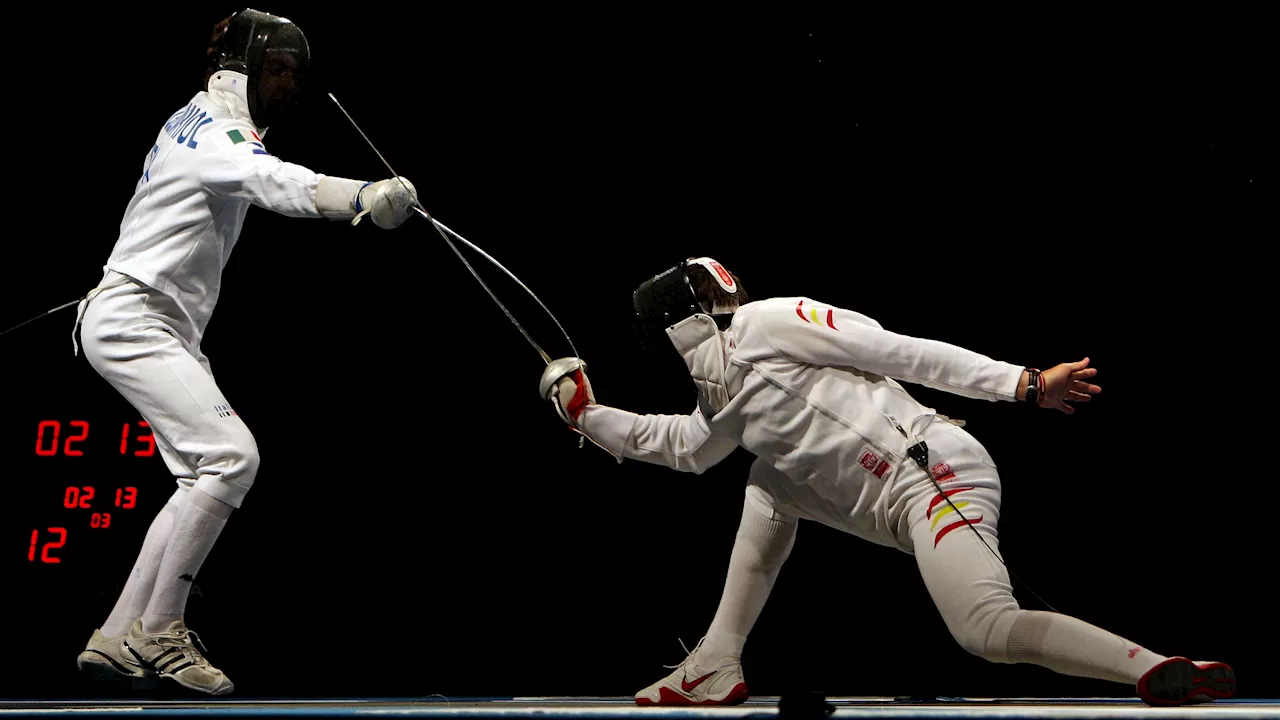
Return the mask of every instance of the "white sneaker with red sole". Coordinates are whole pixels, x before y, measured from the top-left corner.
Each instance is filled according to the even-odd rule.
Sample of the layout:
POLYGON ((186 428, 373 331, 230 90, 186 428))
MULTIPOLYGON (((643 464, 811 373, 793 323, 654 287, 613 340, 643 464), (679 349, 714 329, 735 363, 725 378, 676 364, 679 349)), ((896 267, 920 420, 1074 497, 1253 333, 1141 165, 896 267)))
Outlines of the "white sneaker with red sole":
POLYGON ((695 662, 701 641, 683 662, 676 666, 671 674, 636 694, 635 702, 639 706, 736 705, 749 699, 749 692, 742 673, 740 658, 726 658, 707 664, 695 662))
POLYGON ((1137 693, 1140 699, 1151 706, 1174 706, 1210 702, 1216 699, 1225 699, 1233 696, 1236 689, 1236 681, 1233 669, 1224 663, 1212 662, 1194 662, 1182 657, 1171 657, 1155 666, 1140 678, 1137 684, 1137 693))

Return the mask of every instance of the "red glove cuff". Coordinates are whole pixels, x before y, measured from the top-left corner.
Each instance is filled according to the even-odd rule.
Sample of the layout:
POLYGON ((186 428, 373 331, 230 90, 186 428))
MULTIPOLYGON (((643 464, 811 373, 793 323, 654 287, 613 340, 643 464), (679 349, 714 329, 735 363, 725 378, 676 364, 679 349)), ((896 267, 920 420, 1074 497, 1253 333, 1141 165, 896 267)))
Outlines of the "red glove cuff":
POLYGON ((591 403, 589 396, 587 387, 581 370, 575 370, 571 376, 575 383, 576 391, 566 410, 571 418, 576 422, 579 417, 585 409, 591 403))

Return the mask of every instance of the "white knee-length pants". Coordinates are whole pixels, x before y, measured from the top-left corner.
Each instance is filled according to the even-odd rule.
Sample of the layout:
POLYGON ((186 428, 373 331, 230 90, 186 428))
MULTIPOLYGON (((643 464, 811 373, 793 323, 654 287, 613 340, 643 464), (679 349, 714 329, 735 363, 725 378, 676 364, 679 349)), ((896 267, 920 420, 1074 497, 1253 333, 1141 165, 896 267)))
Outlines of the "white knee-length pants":
POLYGON ((216 384, 208 360, 193 340, 195 333, 173 299, 128 277, 108 271, 100 291, 82 303, 79 333, 85 354, 92 367, 126 399, 149 424, 164 461, 182 489, 194 487, 238 509, 256 477, 259 459, 255 438, 216 384))

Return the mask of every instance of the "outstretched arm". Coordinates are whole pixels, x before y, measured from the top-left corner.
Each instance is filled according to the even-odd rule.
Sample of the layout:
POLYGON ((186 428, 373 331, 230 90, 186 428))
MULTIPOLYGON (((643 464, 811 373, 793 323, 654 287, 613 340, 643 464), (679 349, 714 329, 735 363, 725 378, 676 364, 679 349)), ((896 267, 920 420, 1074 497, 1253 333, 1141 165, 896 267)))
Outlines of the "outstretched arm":
POLYGON ((577 420, 580 430, 594 441, 617 455, 628 458, 665 466, 677 470, 700 474, 729 456, 738 446, 737 440, 715 433, 699 409, 689 415, 639 414, 603 405, 592 404, 586 407, 577 420))
POLYGON ((792 302, 767 301, 759 303, 735 325, 735 334, 740 335, 739 345, 765 348, 797 362, 825 366, 850 367, 866 372, 894 378, 977 399, 1012 401, 1023 398, 1027 380, 1025 367, 995 360, 964 348, 938 341, 897 334, 868 323, 868 319, 857 313, 803 299, 792 302))
POLYGON ((570 426, 619 459, 628 458, 665 466, 673 469, 700 474, 724 459, 738 447, 736 439, 715 431, 698 409, 689 415, 640 414, 597 404, 584 366, 575 358, 564 358, 548 364, 540 382, 540 393, 553 403, 557 414, 570 426))
POLYGON ((393 178, 375 183, 320 174, 306 167, 284 161, 270 154, 248 125, 213 135, 214 151, 205 156, 201 172, 201 183, 215 196, 245 199, 260 207, 291 217, 342 219, 352 219, 369 211, 378 227, 391 228, 404 222, 416 201, 411 183, 393 178))
POLYGON ((1074 408, 1064 403, 1088 401, 1102 389, 1085 381, 1095 376, 1098 370, 1088 367, 1089 359, 1058 365, 1044 372, 994 359, 955 345, 888 332, 873 320, 855 312, 796 298, 795 302, 771 300, 753 304, 735 320, 734 328, 740 352, 745 357, 767 350, 797 362, 825 366, 848 367, 925 386, 968 397, 996 401, 1028 401, 1028 387, 1034 382, 1038 390, 1035 400, 1039 406, 1072 413, 1074 408))

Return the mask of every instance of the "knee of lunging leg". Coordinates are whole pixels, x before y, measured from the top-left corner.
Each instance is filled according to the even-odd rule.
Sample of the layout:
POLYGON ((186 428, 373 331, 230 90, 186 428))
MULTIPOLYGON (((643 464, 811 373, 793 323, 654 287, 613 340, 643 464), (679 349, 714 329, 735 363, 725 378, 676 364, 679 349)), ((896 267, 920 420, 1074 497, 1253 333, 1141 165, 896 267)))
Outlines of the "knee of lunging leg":
POLYGON ((1002 663, 1011 662, 1009 655, 1009 633, 1020 611, 1015 606, 997 608, 984 612, 975 612, 966 617, 963 621, 950 627, 953 636, 965 651, 991 662, 1002 663))
POLYGON ((969 653, 986 659, 987 653, 987 647, 985 635, 975 623, 966 623, 958 627, 951 628, 952 635, 962 649, 969 653))

